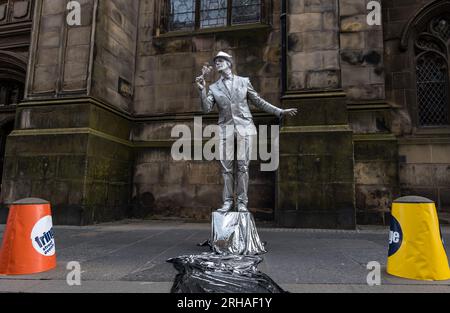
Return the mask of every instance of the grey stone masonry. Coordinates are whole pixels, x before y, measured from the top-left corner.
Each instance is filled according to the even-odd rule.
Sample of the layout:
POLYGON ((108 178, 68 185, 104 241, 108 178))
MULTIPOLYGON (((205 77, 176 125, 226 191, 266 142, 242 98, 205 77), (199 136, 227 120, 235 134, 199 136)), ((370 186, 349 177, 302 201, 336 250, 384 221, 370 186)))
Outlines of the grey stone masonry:
POLYGON ((288 30, 288 91, 302 90, 335 89, 339 88, 341 84, 340 77, 339 52, 338 1, 334 0, 304 0, 300 1, 289 1, 287 26, 288 30))
POLYGON ((137 28, 139 1, 133 1, 127 2, 115 0, 81 0, 81 25, 68 25, 66 19, 68 12, 67 1, 40 0, 36 2, 36 12, 34 22, 34 31, 32 36, 31 63, 31 70, 28 76, 28 93, 29 99, 44 99, 49 96, 54 97, 93 96, 121 109, 129 112, 132 104, 136 50, 137 28), (129 95, 124 95, 119 92, 119 80, 125 81, 128 85, 129 95))
POLYGON ((371 11, 367 9, 368 0, 345 0, 341 1, 329 0, 304 0, 302 1, 289 1, 288 12, 288 87, 289 91, 304 90, 322 90, 343 88, 347 93, 349 101, 360 102, 370 100, 381 100, 385 99, 384 82, 383 51, 383 34, 381 25, 370 26, 367 21, 367 16, 371 11))
POLYGON ((36 2, 36 12, 34 20, 34 29, 32 37, 31 58, 31 71, 28 75, 29 86, 28 91, 29 98, 45 97, 51 94, 56 95, 79 93, 86 94, 88 87, 89 68, 91 45, 91 35, 93 30, 94 0, 88 0, 80 1, 81 7, 81 26, 68 26, 66 22, 67 6, 66 1, 41 0, 36 2))
POLYGON ((377 100, 383 100, 385 97, 385 77, 383 59, 383 31, 381 25, 369 25, 368 20, 368 14, 374 11, 372 8, 368 9, 367 5, 371 0, 341 0, 339 4, 340 19, 339 23, 340 31, 340 59, 342 74, 342 87, 347 93, 348 98, 350 102, 364 103, 364 101, 377 100))

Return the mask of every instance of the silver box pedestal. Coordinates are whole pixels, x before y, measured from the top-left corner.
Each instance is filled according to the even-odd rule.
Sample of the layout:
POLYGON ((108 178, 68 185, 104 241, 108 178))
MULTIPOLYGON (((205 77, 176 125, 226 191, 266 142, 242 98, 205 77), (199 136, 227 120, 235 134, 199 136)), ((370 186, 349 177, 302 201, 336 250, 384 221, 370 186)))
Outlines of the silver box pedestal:
POLYGON ((221 254, 250 255, 260 255, 267 252, 258 234, 253 216, 251 213, 229 212, 225 213, 217 212, 213 212, 212 217, 212 225, 211 244, 214 252, 221 254))

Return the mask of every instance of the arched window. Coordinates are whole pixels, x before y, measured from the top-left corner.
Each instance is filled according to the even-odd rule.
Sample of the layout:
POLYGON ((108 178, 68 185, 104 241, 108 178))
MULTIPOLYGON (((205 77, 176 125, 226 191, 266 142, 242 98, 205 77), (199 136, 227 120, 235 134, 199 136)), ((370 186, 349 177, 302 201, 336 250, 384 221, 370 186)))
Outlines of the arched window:
POLYGON ((420 127, 429 127, 450 126, 449 70, 450 48, 450 14, 446 14, 432 19, 423 26, 422 30, 416 38, 415 44, 416 66, 416 80, 418 121, 420 127))

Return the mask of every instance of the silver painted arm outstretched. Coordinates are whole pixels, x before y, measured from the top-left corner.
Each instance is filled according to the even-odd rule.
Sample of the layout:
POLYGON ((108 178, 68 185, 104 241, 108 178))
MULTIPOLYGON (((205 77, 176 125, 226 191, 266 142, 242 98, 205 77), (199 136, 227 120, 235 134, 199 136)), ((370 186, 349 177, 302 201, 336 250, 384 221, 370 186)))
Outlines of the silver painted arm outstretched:
POLYGON ((256 91, 252 85, 249 79, 248 80, 248 99, 258 108, 266 112, 277 116, 281 118, 283 114, 283 110, 274 106, 266 101, 262 98, 260 96, 256 91))

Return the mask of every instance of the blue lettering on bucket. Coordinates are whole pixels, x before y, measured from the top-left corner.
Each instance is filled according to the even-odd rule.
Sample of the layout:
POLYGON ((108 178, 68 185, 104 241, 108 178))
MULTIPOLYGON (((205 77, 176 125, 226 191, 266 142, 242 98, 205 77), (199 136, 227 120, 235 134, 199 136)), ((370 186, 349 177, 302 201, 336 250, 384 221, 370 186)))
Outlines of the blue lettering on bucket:
POLYGON ((43 251, 46 254, 48 254, 54 246, 53 240, 54 238, 54 232, 52 227, 48 232, 45 232, 41 235, 43 236, 38 236, 34 239, 39 246, 43 251))
POLYGON ((402 244, 403 239, 403 235, 401 227, 399 223, 395 217, 391 216, 391 226, 389 236, 389 257, 395 254, 400 248, 402 244))

